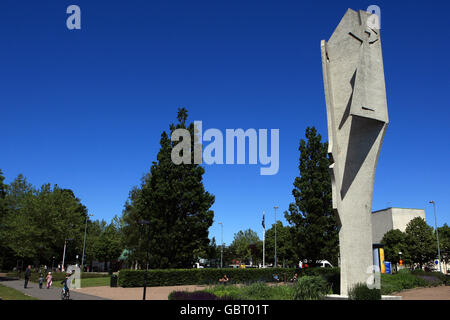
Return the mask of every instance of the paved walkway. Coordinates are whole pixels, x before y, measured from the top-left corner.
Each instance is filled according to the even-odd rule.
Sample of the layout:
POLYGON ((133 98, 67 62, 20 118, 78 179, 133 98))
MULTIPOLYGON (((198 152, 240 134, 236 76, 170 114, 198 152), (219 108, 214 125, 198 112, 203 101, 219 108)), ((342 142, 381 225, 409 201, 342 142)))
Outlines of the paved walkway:
MULTIPOLYGON (((37 298, 41 300, 61 300, 61 288, 54 287, 47 289, 43 285, 43 289, 39 289, 38 283, 29 282, 26 290, 24 287, 24 280, 13 280, 11 281, 1 281, 0 284, 17 290, 22 292, 27 295, 37 298)), ((79 293, 80 289, 73 289, 70 293, 70 300, 104 300, 107 298, 104 298, 83 293, 79 293)))
POLYGON ((402 300, 450 300, 450 286, 438 286, 440 287, 423 288, 419 288, 408 290, 403 291, 393 295, 398 296, 402 296, 402 300))
MULTIPOLYGON (((113 288, 106 286, 100 287, 89 287, 78 289, 77 292, 86 294, 93 295, 107 299, 118 300, 142 300, 143 296, 143 287, 129 288, 125 288, 119 287, 113 288)), ((185 285, 183 286, 176 286, 154 287, 147 287, 146 292, 146 300, 168 300, 168 295, 173 291, 192 291, 203 290, 208 286, 190 285, 185 285)))

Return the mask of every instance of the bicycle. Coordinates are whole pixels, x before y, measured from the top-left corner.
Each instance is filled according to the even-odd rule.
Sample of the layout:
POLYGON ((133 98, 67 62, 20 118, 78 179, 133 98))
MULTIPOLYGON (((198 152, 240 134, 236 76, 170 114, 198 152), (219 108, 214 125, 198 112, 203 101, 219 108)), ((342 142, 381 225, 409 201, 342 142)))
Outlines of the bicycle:
POLYGON ((67 291, 63 288, 61 292, 61 300, 70 300, 70 292, 68 289, 67 291))

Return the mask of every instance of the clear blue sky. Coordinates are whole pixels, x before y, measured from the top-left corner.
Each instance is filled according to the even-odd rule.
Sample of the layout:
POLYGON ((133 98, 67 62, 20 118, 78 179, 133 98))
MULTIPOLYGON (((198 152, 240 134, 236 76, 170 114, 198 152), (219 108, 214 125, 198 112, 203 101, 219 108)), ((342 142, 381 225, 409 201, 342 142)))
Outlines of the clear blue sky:
MULTIPOLYGON (((279 205, 279 218, 293 200, 291 193, 293 180, 298 174, 298 144, 307 126, 315 126, 327 140, 325 100, 323 90, 319 40, 328 39, 348 8, 365 9, 372 3, 381 7, 382 39, 390 123, 380 157, 375 184, 373 210, 389 207, 425 208, 428 223, 434 225, 432 208, 427 202, 432 199, 437 203, 439 225, 450 222, 450 172, 449 168, 450 108, 448 97, 450 86, 449 2, 365 1, 204 0, 100 1, 85 0, 31 1, 1 0, 0 5, 0 96, 2 141, 0 166, 9 182, 21 172, 36 186, 49 182, 73 190, 96 218, 109 220, 115 215, 120 215, 129 191, 148 170, 158 151, 160 135, 175 119, 177 107, 188 107, 190 120, 203 120, 203 128, 255 128, 280 129, 280 170, 276 176, 259 176, 259 165, 207 166, 204 178, 206 189, 216 196, 215 219, 224 223, 224 242, 231 243, 234 233, 250 227, 262 234, 261 221, 262 211, 266 210, 266 224, 274 223, 273 206, 279 205), (69 31, 66 27, 66 8, 72 4, 80 5, 82 12, 82 31, 69 31)), ((215 223, 209 233, 220 242, 220 226, 215 223)))

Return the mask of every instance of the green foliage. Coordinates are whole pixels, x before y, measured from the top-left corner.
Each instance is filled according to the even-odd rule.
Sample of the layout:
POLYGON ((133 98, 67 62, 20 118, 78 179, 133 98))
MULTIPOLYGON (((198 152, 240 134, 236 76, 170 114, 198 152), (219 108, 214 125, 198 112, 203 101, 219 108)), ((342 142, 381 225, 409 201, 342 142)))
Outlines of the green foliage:
POLYGON ((444 283, 445 279, 443 275, 439 273, 435 272, 426 272, 422 270, 415 271, 411 272, 410 270, 406 269, 401 269, 398 273, 390 275, 391 274, 381 274, 381 294, 387 295, 404 290, 419 287, 431 287, 440 285, 444 283))
POLYGON ((59 256, 63 249, 65 238, 74 239, 68 243, 66 254, 69 262, 75 262, 75 254, 81 253, 84 228, 84 224, 87 210, 75 196, 71 190, 60 188, 56 185, 44 184, 40 189, 36 189, 20 174, 9 186, 5 200, 9 209, 6 215, 2 220, 4 227, 2 234, 2 240, 13 257, 25 260, 25 263, 35 264, 42 263, 51 264, 52 256, 59 256))
MULTIPOLYGON (((293 266, 298 265, 298 259, 296 259, 296 250, 292 240, 291 227, 287 226, 283 226, 282 221, 277 221, 276 226, 277 250, 277 261, 279 265, 287 266, 285 265, 293 266)), ((275 224, 273 224, 270 229, 266 230, 265 243, 265 259, 266 263, 274 263, 275 243, 275 224)))
POLYGON ((321 136, 314 127, 306 129, 306 140, 301 139, 299 149, 300 153, 299 164, 300 177, 295 178, 294 187, 292 193, 296 202, 290 204, 289 208, 289 212, 285 212, 285 216, 288 222, 294 226, 292 230, 297 254, 300 259, 306 259, 309 263, 324 259, 328 260, 333 264, 337 264, 338 244, 338 227, 337 220, 332 209, 332 200, 331 181, 328 169, 330 162, 327 156, 328 142, 321 143, 321 136))
POLYGON ((334 294, 339 294, 340 292, 340 268, 334 267, 336 268, 305 268, 301 269, 300 276, 300 277, 305 276, 321 276, 328 284, 330 288, 334 294))
POLYGON ((405 231, 405 259, 409 264, 417 263, 421 267, 437 257, 437 248, 436 239, 433 228, 427 225, 424 219, 418 217, 411 220, 408 224, 405 231))
POLYGON ((238 260, 243 263, 249 263, 251 260, 255 265, 262 254, 262 243, 255 231, 249 229, 244 231, 240 231, 234 235, 234 239, 230 246, 235 255, 238 260))
POLYGON ((406 249, 405 240, 406 242, 406 235, 398 229, 394 229, 387 232, 383 237, 381 242, 384 246, 385 260, 390 262, 396 264, 400 262, 400 257, 399 252, 405 253, 406 249))
POLYGON ((327 283, 322 277, 318 276, 304 276, 299 278, 297 283, 294 284, 294 291, 293 300, 319 300, 323 299, 325 295, 331 293, 331 289, 327 283))
MULTIPOLYGON (((277 273, 282 279, 285 273, 288 280, 297 272, 297 269, 277 268, 258 269, 258 268, 239 269, 229 268, 225 269, 205 268, 203 269, 151 269, 148 271, 147 284, 150 286, 162 286, 204 284, 211 285, 218 284, 218 280, 226 274, 230 280, 229 284, 242 283, 250 283, 262 281, 265 282, 273 282, 273 274, 277 273)), ((138 287, 143 286, 145 270, 120 270, 119 275, 119 285, 123 287, 138 287)))
POLYGON ((350 289, 348 294, 349 296, 349 300, 381 300, 381 290, 379 289, 369 289, 367 285, 363 283, 359 283, 354 286, 354 287, 350 289))
POLYGON ((243 300, 292 300, 293 294, 293 285, 269 285, 261 282, 257 282, 249 285, 240 286, 232 285, 219 285, 208 288, 205 291, 212 293, 218 297, 222 299, 243 300))
MULTIPOLYGON (((172 151, 181 142, 172 142, 168 134, 163 131, 160 141, 161 148, 157 156, 157 161, 153 163, 150 169, 150 173, 145 176, 139 188, 134 188, 131 192, 123 213, 125 239, 126 247, 132 251, 131 258, 139 262, 141 266, 145 265, 147 241, 150 249, 149 264, 150 268, 173 268, 190 267, 196 261, 198 252, 207 248, 209 243, 208 230, 213 222, 214 213, 210 209, 214 202, 214 196, 205 191, 202 179, 205 171, 203 167, 194 163, 194 151, 191 155, 191 164, 183 164, 177 165, 172 162, 171 155, 172 151), (141 227, 139 223, 143 219, 150 222, 145 228, 141 227)), ((178 124, 169 126, 171 134, 177 129, 187 129, 190 134, 192 151, 198 146, 198 141, 193 123, 186 125, 187 115, 187 110, 183 108, 178 111, 178 124)))
POLYGON ((442 227, 438 228, 438 233, 440 242, 441 260, 447 263, 448 265, 450 262, 450 227, 446 224, 445 223, 442 227))
POLYGON ((94 250, 96 258, 100 260, 105 262, 117 260, 121 254, 123 249, 122 243, 120 235, 120 228, 117 221, 105 227, 103 231, 94 243, 94 250))
POLYGON ((18 262, 19 267, 30 264, 36 266, 40 265, 55 266, 61 263, 61 257, 66 239, 72 239, 67 241, 65 264, 81 263, 85 229, 87 221, 86 254, 85 265, 94 259, 99 260, 108 259, 108 261, 113 260, 117 257, 116 252, 122 250, 120 227, 118 218, 110 227, 103 221, 92 221, 88 219, 86 208, 70 189, 62 189, 56 185, 45 184, 38 188, 29 183, 23 175, 19 175, 8 185, 4 185, 4 179, 0 170, 0 248, 1 252, 0 263, 0 269, 11 270, 18 262), (78 262, 75 255, 79 255, 78 262))

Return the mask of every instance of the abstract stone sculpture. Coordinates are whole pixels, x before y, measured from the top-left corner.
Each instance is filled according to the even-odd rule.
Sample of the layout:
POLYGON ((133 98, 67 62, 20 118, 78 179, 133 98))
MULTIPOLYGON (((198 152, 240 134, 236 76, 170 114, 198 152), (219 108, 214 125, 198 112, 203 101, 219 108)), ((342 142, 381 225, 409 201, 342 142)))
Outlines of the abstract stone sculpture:
POLYGON ((372 19, 371 14, 365 11, 356 11, 349 9, 328 41, 321 41, 323 73, 327 111, 329 142, 329 152, 332 162, 330 169, 332 184, 333 209, 337 215, 340 228, 339 234, 341 278, 341 295, 347 295, 349 290, 357 283, 366 283, 373 269, 371 214, 375 172, 380 150, 388 122, 387 106, 380 33, 368 19, 372 19))

